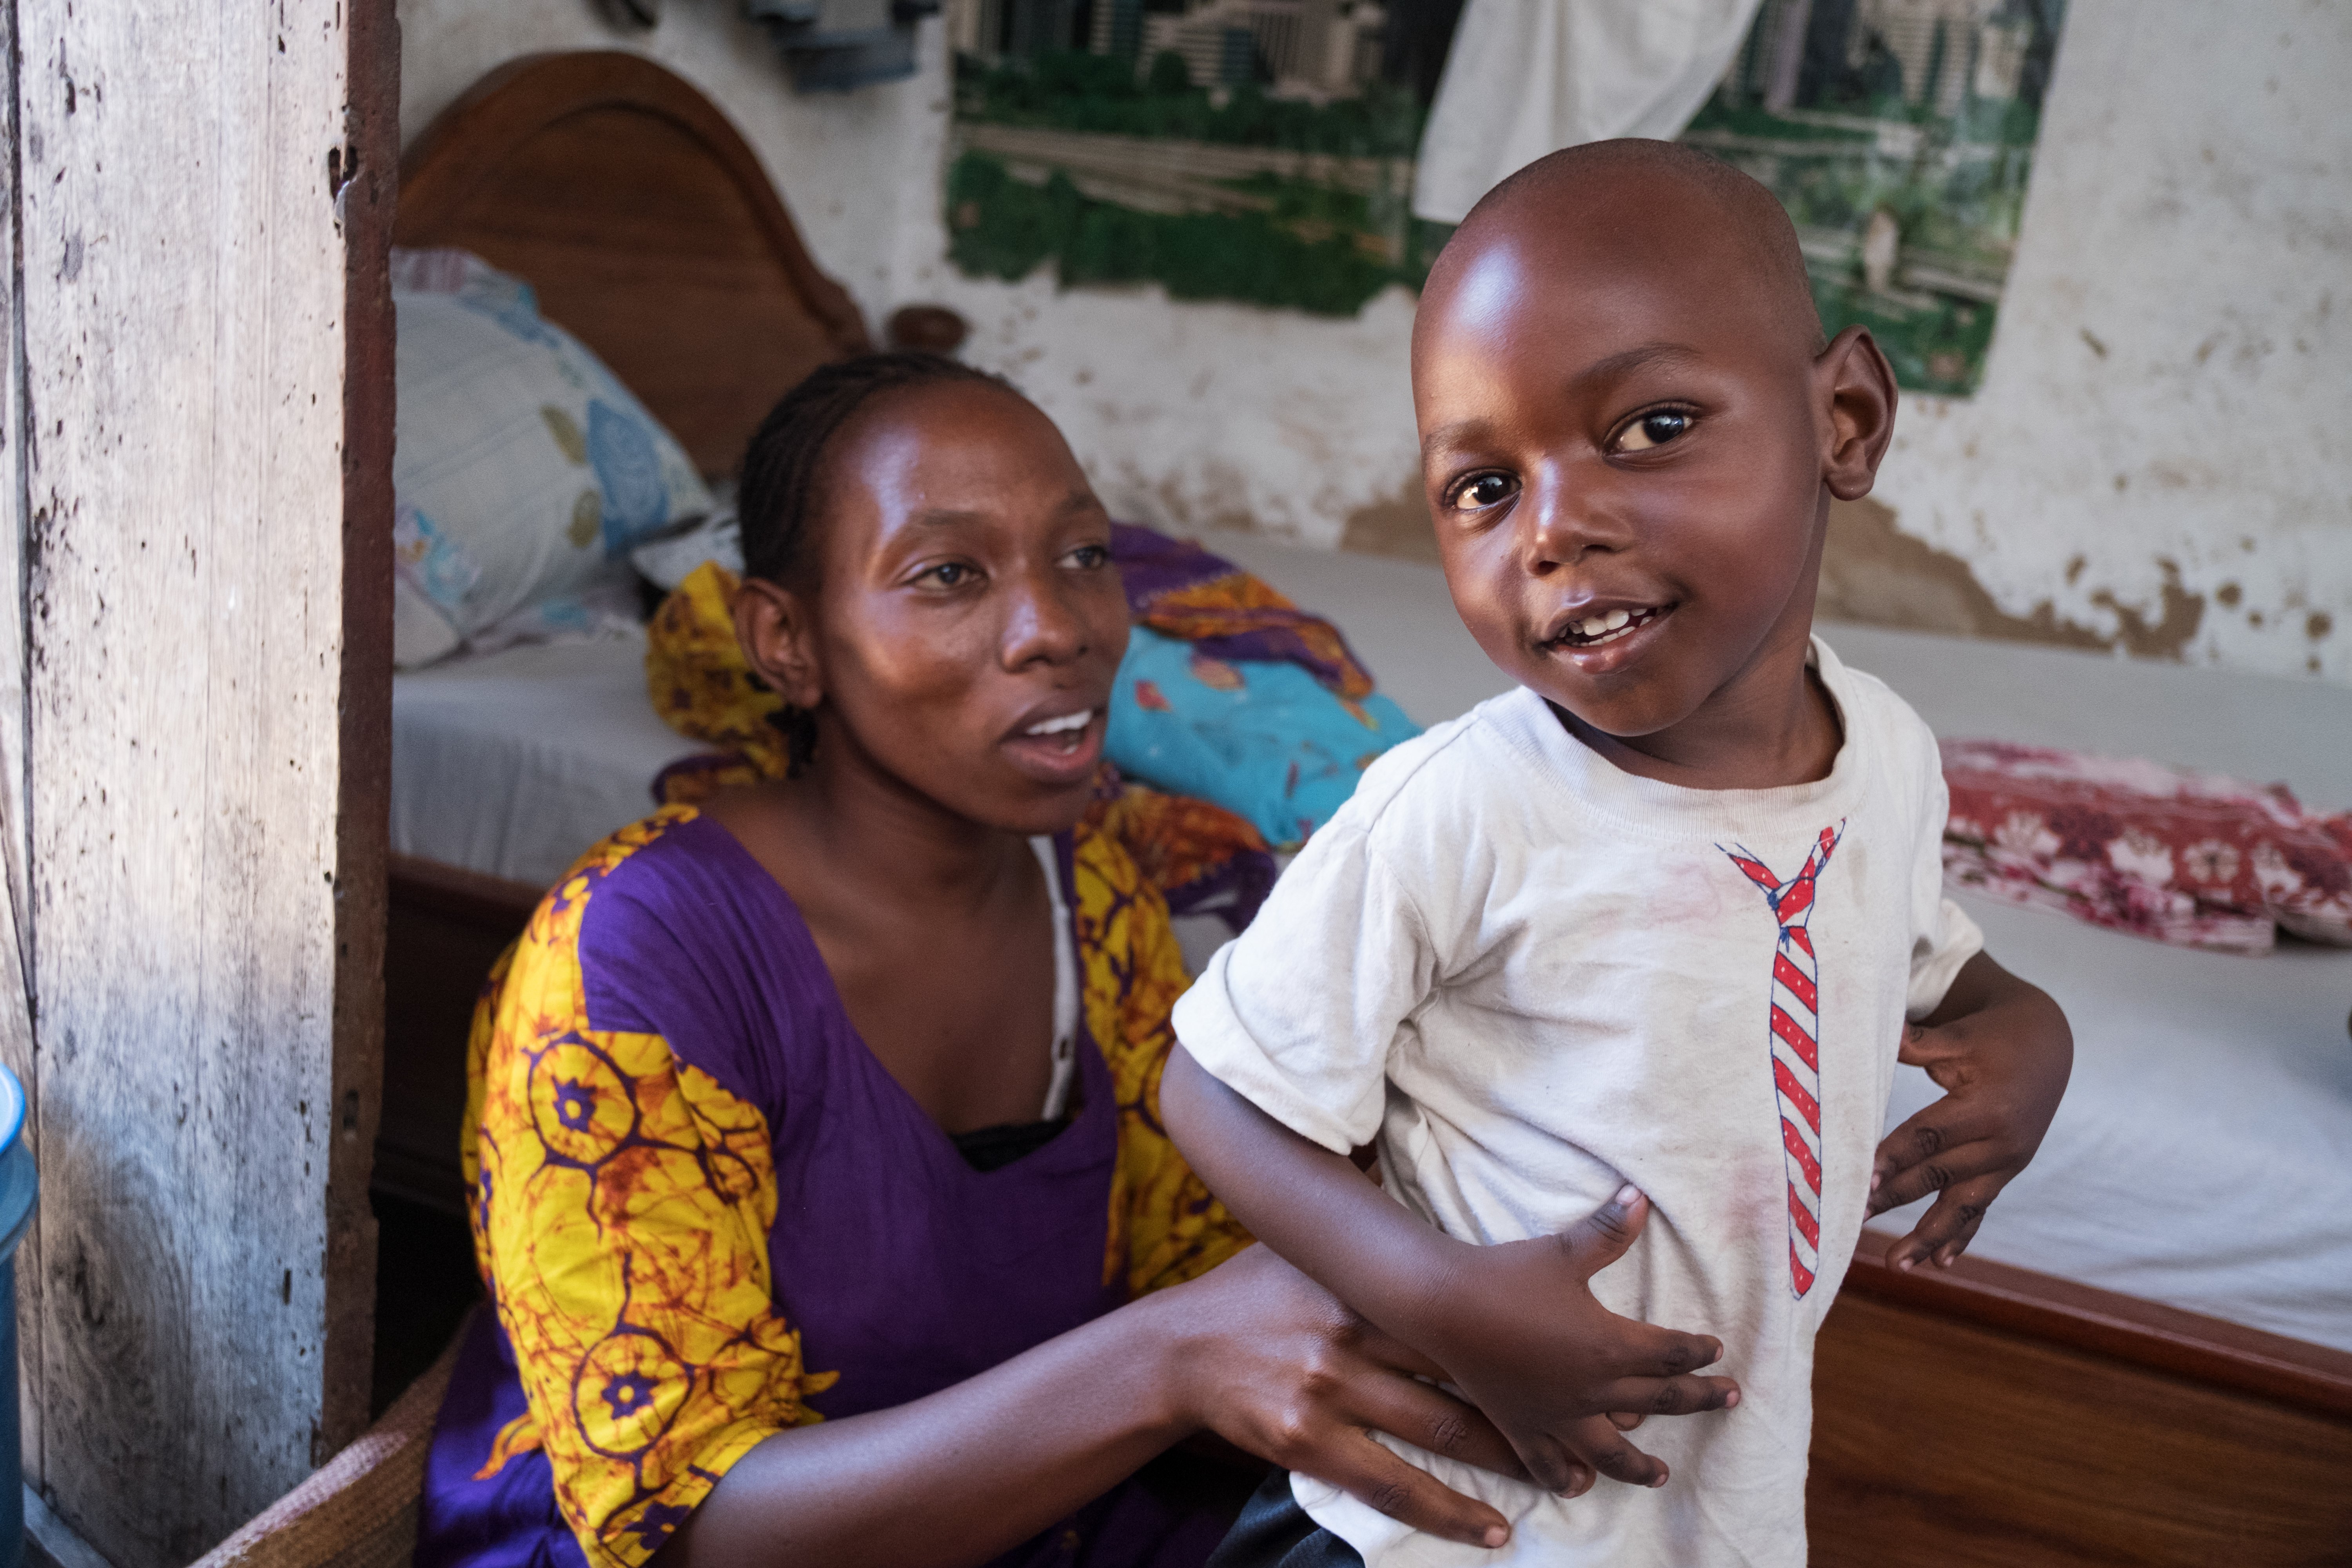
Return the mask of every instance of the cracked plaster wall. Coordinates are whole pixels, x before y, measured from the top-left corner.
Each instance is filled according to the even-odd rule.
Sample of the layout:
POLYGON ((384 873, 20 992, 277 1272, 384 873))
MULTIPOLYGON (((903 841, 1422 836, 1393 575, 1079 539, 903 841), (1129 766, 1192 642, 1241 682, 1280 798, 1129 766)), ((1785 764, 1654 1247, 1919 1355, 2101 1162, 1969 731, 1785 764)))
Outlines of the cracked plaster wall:
MULTIPOLYGON (((2352 70, 2352 8, 2330 0, 2241 0, 2222 12, 2192 0, 2074 0, 2047 108, 2032 194, 1983 386, 1973 400, 1909 397, 1875 499, 1835 520, 1826 607, 1857 618, 2352 681, 2352 120, 2340 107, 2352 70)), ((927 23, 918 79, 847 95, 794 95, 761 34, 737 20, 734 0, 674 0, 656 33, 619 35, 587 0, 404 0, 404 126, 411 134, 484 69, 538 47, 628 47, 654 55, 710 92, 759 148, 822 263, 855 292, 873 320, 912 300, 949 303, 974 324, 968 357, 1011 374, 1059 421, 1116 510, 1182 529, 1236 523, 1306 542, 1425 553, 1406 370, 1412 297, 1393 289, 1352 321, 1170 300, 1157 288, 1058 291, 1048 270, 1015 284, 965 279, 947 263, 937 181, 948 140, 947 67, 940 26, 927 23)))

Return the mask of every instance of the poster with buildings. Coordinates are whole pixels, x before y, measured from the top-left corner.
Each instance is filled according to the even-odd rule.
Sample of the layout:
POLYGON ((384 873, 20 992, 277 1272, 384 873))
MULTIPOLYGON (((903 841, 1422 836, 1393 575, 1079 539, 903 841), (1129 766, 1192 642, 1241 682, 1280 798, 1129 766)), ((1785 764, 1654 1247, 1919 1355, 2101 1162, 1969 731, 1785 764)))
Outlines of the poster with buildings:
MULTIPOLYGON (((1410 214, 1412 160, 1460 0, 950 0, 957 94, 946 205, 952 258, 969 274, 1017 279, 1050 263, 1065 287, 1155 280, 1179 300, 1227 300, 1344 316, 1395 281, 1417 288, 1449 230, 1410 214)), ((1965 395, 1977 385, 2014 244, 2066 0, 1763 0, 1748 36, 1684 139, 1740 167, 1776 191, 1796 222, 1825 326, 1869 325, 1909 389, 1965 395)))

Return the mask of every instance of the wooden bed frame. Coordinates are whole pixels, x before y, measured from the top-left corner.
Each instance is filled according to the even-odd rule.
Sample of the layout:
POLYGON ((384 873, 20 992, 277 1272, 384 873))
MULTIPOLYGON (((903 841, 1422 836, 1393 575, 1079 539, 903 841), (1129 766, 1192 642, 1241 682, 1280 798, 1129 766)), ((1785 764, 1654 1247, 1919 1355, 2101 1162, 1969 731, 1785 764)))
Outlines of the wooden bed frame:
MULTIPOLYGON (((1832 1568, 1953 1564, 2022 1568, 2089 1563, 2221 1566, 2352 1563, 2352 1355, 2019 1269, 1965 1258, 1954 1269, 1897 1274, 1881 1261, 1888 1238, 1867 1234, 1819 1340, 1811 1509, 1813 1563, 1832 1568)), ((814 364, 865 348, 866 334, 847 295, 813 264, 754 154, 696 89, 634 55, 590 54, 520 60, 489 76, 418 140, 404 162, 399 243, 462 246, 533 281, 545 311, 593 345, 712 473, 726 471, 774 396, 814 364)), ((378 1188, 456 1212, 463 1205, 456 1156, 467 1019, 483 974, 536 904, 538 889, 395 855, 390 872, 384 1108, 376 1160, 378 1188)))

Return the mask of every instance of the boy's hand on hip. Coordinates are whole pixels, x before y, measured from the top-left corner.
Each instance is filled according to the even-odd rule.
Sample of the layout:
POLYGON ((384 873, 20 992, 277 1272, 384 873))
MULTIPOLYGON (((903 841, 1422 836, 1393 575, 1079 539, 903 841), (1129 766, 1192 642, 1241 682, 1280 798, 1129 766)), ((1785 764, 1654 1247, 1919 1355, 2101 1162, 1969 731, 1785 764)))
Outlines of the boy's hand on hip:
POLYGON ((1681 1415, 1727 1408, 1739 1402, 1738 1385, 1729 1377, 1696 1375, 1694 1370, 1719 1360, 1723 1346, 1712 1337, 1673 1331, 1610 1312, 1591 1293, 1591 1276, 1622 1258, 1646 1221, 1649 1202, 1630 1184, 1594 1215, 1554 1237, 1463 1249, 1459 1267, 1433 1300, 1431 1332, 1421 1341, 1445 1368, 1448 1378, 1507 1438, 1535 1483, 1559 1495, 1577 1496, 1601 1475, 1640 1486, 1664 1485, 1668 1468, 1623 1436, 1643 1415, 1681 1415))
POLYGON ((1867 1211, 1870 1217, 1935 1194, 1937 1198, 1908 1235, 1888 1250, 1885 1260, 1906 1272, 1927 1258, 1948 1268, 1972 1240, 1991 1202, 2033 1157, 2055 1113, 2071 1072, 2072 1039, 2063 1014, 2048 995, 1979 953, 1962 968, 1943 1005, 1925 1020, 1907 1026, 1898 1057, 1901 1063, 1923 1068, 1946 1094, 1890 1132, 1877 1150, 1867 1211))

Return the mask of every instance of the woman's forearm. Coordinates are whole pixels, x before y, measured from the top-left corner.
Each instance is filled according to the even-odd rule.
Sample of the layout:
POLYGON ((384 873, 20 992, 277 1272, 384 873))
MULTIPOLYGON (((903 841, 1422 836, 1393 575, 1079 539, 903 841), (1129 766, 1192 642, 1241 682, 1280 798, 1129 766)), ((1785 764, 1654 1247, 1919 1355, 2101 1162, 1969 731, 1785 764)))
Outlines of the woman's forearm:
POLYGON ((1196 1427, 1179 1389, 1182 1350, 1177 1321, 1155 1296, 1096 1320, 963 1383, 904 1405, 777 1433, 733 1465, 664 1554, 663 1568, 876 1564, 916 1568, 981 1563, 1017 1544, 1112 1487, 1196 1427))

